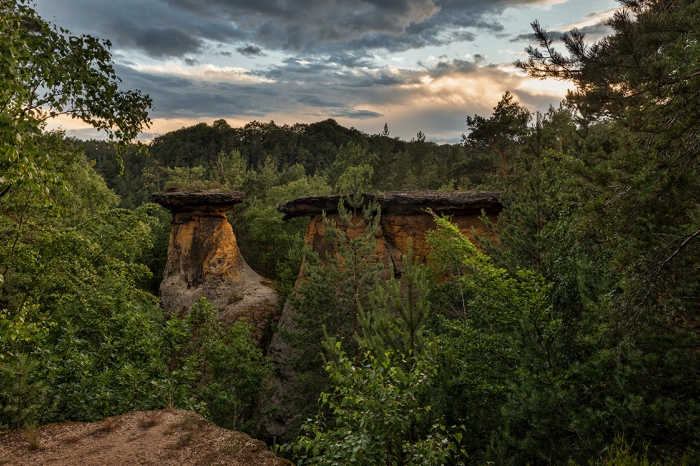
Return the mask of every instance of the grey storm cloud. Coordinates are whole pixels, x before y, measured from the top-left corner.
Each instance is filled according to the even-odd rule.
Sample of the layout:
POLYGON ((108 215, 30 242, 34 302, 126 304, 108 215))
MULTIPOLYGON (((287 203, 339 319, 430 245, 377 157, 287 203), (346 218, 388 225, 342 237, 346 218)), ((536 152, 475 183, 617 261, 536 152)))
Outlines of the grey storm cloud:
POLYGON ((246 40, 246 32, 236 27, 230 20, 196 15, 181 9, 173 8, 158 0, 121 0, 117 2, 109 0, 37 0, 37 11, 46 19, 56 18, 59 24, 75 33, 86 33, 110 39, 117 48, 140 50, 153 57, 179 57, 203 51, 205 40, 228 43, 246 40))
POLYGON ((310 57, 305 60, 290 57, 285 59, 278 65, 274 65, 262 70, 251 71, 251 74, 262 78, 276 80, 292 80, 306 83, 315 90, 320 86, 332 87, 338 86, 356 93, 357 89, 415 83, 413 79, 394 73, 390 73, 386 68, 366 67, 359 67, 355 69, 350 69, 345 62, 334 57, 324 57, 316 58, 310 57))
MULTIPOLYGON (((592 42, 597 41, 609 34, 612 33, 612 29, 607 25, 607 20, 603 20, 599 22, 588 26, 578 28, 579 31, 584 33, 587 41, 592 42)), ((519 35, 511 39, 510 42, 521 42, 535 44, 536 39, 533 31, 529 33, 519 34, 519 35)), ((565 33, 563 32, 555 33, 554 31, 548 31, 549 38, 558 39, 565 33)))
POLYGON ((383 114, 367 110, 358 110, 347 108, 340 111, 334 112, 329 113, 329 116, 342 118, 357 119, 368 119, 377 118, 383 116, 383 114))
POLYGON ((272 109, 276 109, 275 102, 279 105, 284 105, 284 98, 273 90, 254 86, 238 85, 231 85, 227 83, 203 84, 192 79, 142 72, 129 67, 116 65, 115 69, 122 80, 124 88, 139 89, 151 96, 155 103, 151 118, 169 118, 186 116, 195 118, 221 115, 262 116, 272 109))
POLYGON ((272 113, 298 108, 315 108, 317 114, 324 117, 342 117, 356 119, 363 119, 379 117, 381 113, 360 109, 352 100, 357 93, 354 89, 354 80, 349 77, 347 83, 339 82, 333 86, 324 87, 311 85, 316 93, 310 93, 308 86, 295 83, 276 82, 259 85, 255 84, 201 81, 183 77, 139 71, 127 66, 116 65, 116 71, 123 81, 124 89, 139 89, 151 96, 156 104, 151 116, 155 118, 174 118, 184 116, 194 118, 221 116, 259 117, 272 113))
POLYGON ((119 32, 116 38, 123 47, 142 49, 148 51, 154 56, 181 56, 187 53, 194 53, 198 52, 203 44, 202 40, 189 34, 179 27, 173 26, 159 27, 161 26, 137 27, 130 23, 126 23, 121 26, 115 27, 119 32))
MULTIPOLYGON (((417 107, 405 106, 407 102, 432 100, 436 91, 420 84, 426 77, 437 80, 462 77, 501 83, 507 89, 514 91, 519 99, 530 108, 545 111, 553 102, 551 97, 517 89, 523 78, 507 73, 495 65, 478 66, 479 61, 446 60, 418 69, 402 69, 356 70, 350 73, 339 73, 340 65, 330 65, 324 62, 303 64, 289 60, 295 70, 289 79, 261 83, 220 81, 214 79, 200 80, 195 73, 191 77, 169 74, 117 64, 115 71, 123 80, 123 89, 139 89, 153 97, 156 106, 150 116, 155 119, 185 118, 194 121, 209 118, 265 119, 274 114, 292 114, 312 116, 319 119, 337 118, 361 122, 364 126, 376 124, 379 132, 386 118, 404 128, 414 127, 418 121, 420 126, 404 135, 400 131, 391 135, 411 137, 419 128, 432 140, 455 143, 465 128, 464 120, 467 114, 489 115, 498 98, 469 101, 461 105, 438 100, 431 104, 417 107), (307 73, 305 69, 322 71, 307 73)), ((255 79, 260 74, 249 72, 246 78, 255 79)))
POLYGON ((412 23, 421 23, 440 10, 433 0, 347 0, 340 2, 333 0, 209 0, 204 8, 199 0, 164 0, 170 5, 199 14, 203 12, 210 15, 226 15, 242 27, 255 31, 260 40, 287 48, 297 49, 324 42, 346 41, 373 32, 392 34, 401 34, 412 23))
MULTIPOLYGON (((218 82, 214 79, 203 80, 181 76, 137 70, 129 66, 117 65, 117 73, 123 80, 124 89, 140 89, 151 96, 156 104, 152 118, 173 118, 185 116, 194 118, 227 116, 256 117, 275 113, 305 110, 313 115, 353 119, 369 119, 381 117, 382 113, 374 111, 378 105, 397 105, 424 97, 422 93, 430 91, 420 84, 422 78, 438 79, 477 76, 493 81, 515 79, 494 65, 479 66, 480 62, 456 59, 446 60, 418 69, 393 69, 355 70, 349 73, 342 65, 330 63, 323 59, 302 62, 290 58, 264 72, 248 72, 247 76, 251 79, 259 78, 273 81, 260 83, 250 82, 218 82), (372 104, 373 110, 363 108, 372 104), (275 79, 281 75, 285 79, 275 79)), ((527 98, 533 102, 537 100, 535 96, 527 98)))
POLYGON ((533 43, 537 40, 536 39, 534 32, 529 32, 531 33, 526 33, 520 34, 510 40, 510 42, 520 42, 533 43))
MULTIPOLYGON (((262 84, 203 81, 192 78, 137 70, 131 67, 117 64, 114 68, 123 81, 123 89, 139 89, 153 97, 155 107, 151 117, 158 118, 170 118, 186 116, 197 118, 212 116, 246 116, 255 117, 300 107, 315 108, 319 114, 327 117, 336 116, 359 119, 376 117, 382 114, 359 108, 357 81, 371 81, 371 75, 349 75, 335 79, 335 85, 321 86, 316 84, 328 78, 324 75, 334 73, 334 68, 324 68, 326 72, 305 74, 306 84, 280 81, 262 84), (311 87, 315 92, 308 92, 311 87)), ((400 83, 412 79, 397 77, 392 83, 400 83)), ((377 74, 377 82, 387 82, 383 75, 377 74)), ((295 73, 300 73, 300 67, 295 73)))
POLYGON ((238 52, 248 56, 259 55, 263 49, 296 51, 305 54, 356 52, 360 56, 373 49, 400 51, 432 45, 443 45, 456 41, 473 41, 479 31, 502 32, 503 26, 494 19, 507 6, 538 3, 544 0, 343 0, 208 0, 120 0, 38 0, 38 10, 45 18, 58 17, 62 25, 78 32, 86 32, 111 39, 118 47, 137 49, 155 57, 174 56, 180 57, 202 51, 206 40, 239 45, 238 52))
POLYGON ((316 107, 345 108, 346 104, 338 102, 334 102, 324 101, 316 95, 302 95, 297 98, 297 101, 303 104, 316 107))
POLYGON ((592 25, 578 29, 585 34, 587 39, 591 41, 595 41, 599 40, 605 36, 610 34, 614 31, 607 25, 606 20, 592 25))
POLYGON ((326 116, 354 119, 367 119, 381 117, 383 115, 374 111, 359 109, 341 102, 325 101, 316 95, 302 95, 297 98, 298 102, 311 107, 319 107, 329 109, 322 113, 326 116))
MULTIPOLYGON (((450 99, 447 94, 461 92, 448 86, 440 90, 440 84, 455 78, 474 76, 476 82, 506 82, 511 90, 518 79, 487 63, 483 56, 475 55, 473 60, 449 59, 443 55, 414 69, 380 65, 386 54, 480 39, 485 35, 500 37, 506 32, 498 18, 506 7, 541 3, 546 0, 122 0, 36 0, 39 13, 78 34, 85 33, 110 39, 115 45, 115 61, 125 89, 139 89, 151 96, 155 104, 151 117, 155 119, 183 118, 190 119, 233 117, 260 118, 275 114, 318 116, 367 121, 364 125, 372 125, 382 117, 425 120, 423 130, 430 133, 463 131, 465 115, 472 112, 490 112, 491 104, 485 105, 480 95, 466 94, 470 100, 450 99), (207 55, 230 57, 234 62, 239 54, 249 58, 261 57, 250 71, 211 64, 207 55), (160 59, 160 65, 139 68, 142 58, 135 51, 160 59), (161 60, 170 57, 180 58, 182 66, 161 60), (424 83, 438 80, 433 89, 424 83)), ((551 98, 520 91, 523 102, 538 106, 551 98)), ((592 36, 604 32, 604 25, 598 23, 583 30, 592 36)))
POLYGON ((257 46, 253 45, 247 45, 242 47, 236 48, 236 51, 243 55, 247 57, 262 56, 267 56, 263 53, 263 49, 257 46))

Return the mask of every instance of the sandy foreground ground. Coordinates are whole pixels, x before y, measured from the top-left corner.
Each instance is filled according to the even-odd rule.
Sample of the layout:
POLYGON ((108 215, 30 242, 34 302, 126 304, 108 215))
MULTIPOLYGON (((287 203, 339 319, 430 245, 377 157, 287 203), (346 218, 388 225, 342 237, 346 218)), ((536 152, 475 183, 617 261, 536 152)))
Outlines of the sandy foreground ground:
POLYGON ((134 412, 93 423, 65 423, 42 426, 38 431, 10 431, 0 432, 0 465, 45 466, 159 465, 256 466, 292 466, 291 462, 276 457, 263 442, 253 439, 245 434, 222 429, 194 413, 181 410, 161 410, 163 411, 134 412), (36 446, 36 439, 39 446, 35 449, 30 448, 30 442, 36 446))

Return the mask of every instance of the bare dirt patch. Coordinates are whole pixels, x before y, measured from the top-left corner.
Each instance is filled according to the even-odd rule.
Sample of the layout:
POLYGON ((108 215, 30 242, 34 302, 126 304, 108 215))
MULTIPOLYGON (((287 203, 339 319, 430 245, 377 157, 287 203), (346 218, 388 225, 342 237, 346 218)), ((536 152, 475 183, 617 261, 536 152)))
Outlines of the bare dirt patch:
POLYGON ((245 434, 220 428, 195 413, 179 410, 162 410, 164 411, 134 412, 93 423, 65 423, 42 426, 38 433, 38 448, 31 449, 25 432, 19 431, 0 432, 0 465, 44 466, 152 465, 263 466, 292 466, 291 462, 276 457, 263 442, 253 439, 245 434))

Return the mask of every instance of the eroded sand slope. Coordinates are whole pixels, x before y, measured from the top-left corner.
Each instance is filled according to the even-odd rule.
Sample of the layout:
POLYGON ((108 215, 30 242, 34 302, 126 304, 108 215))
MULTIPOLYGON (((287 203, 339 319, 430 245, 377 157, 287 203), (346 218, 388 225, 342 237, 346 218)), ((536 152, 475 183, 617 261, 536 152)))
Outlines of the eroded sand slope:
POLYGON ((293 464, 276 457, 263 442, 253 439, 245 434, 220 428, 196 414, 181 409, 144 412, 134 412, 93 423, 66 423, 43 426, 39 431, 39 447, 35 450, 30 450, 26 431, 0 432, 0 464, 29 466, 38 465, 70 466, 135 465, 169 465, 286 466, 293 464))

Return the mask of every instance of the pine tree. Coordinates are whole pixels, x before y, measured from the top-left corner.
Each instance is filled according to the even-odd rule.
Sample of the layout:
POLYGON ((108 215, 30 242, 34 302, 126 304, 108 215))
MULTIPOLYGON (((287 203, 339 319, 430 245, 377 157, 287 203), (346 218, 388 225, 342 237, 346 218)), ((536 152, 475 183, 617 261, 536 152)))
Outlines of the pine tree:
POLYGON ((428 300, 429 284, 425 266, 413 257, 413 249, 409 238, 408 251, 402 258, 403 272, 399 278, 395 277, 392 267, 390 279, 383 283, 377 281, 377 285, 369 296, 369 308, 364 308, 359 303, 359 316, 360 332, 354 336, 359 347, 372 351, 380 360, 387 354, 402 355, 404 370, 411 370, 415 365, 416 360, 425 347, 424 329, 430 314, 430 304, 428 300))
POLYGON ((0 365, 2 396, 7 402, 3 409, 2 413, 10 419, 13 427, 18 429, 24 426, 38 422, 41 416, 41 410, 47 408, 42 406, 45 389, 45 385, 41 379, 36 379, 39 363, 25 354, 18 354, 0 365))
MULTIPOLYGON (((332 383, 319 399, 322 410, 313 420, 308 420, 302 428, 303 434, 295 443, 287 447, 301 464, 326 464, 331 459, 339 464, 377 464, 400 465, 443 464, 458 450, 442 424, 432 416, 428 395, 433 364, 428 339, 423 335, 430 309, 428 298, 429 288, 425 268, 414 257, 409 243, 409 251, 402 259, 405 272, 398 278, 393 276, 385 283, 378 282, 371 294, 368 305, 364 308, 358 301, 360 328, 354 339, 360 351, 354 356, 342 348, 350 346, 348 340, 327 335, 323 343, 327 358, 326 370, 332 383)), ((459 441, 461 435, 455 432, 454 439, 459 441)))
POLYGON ((552 178, 558 175, 552 167, 560 159, 561 150, 571 149, 578 136, 573 135, 574 124, 571 110, 565 107, 557 109, 552 108, 545 114, 536 113, 534 125, 528 128, 522 139, 523 145, 515 162, 518 166, 509 179, 508 183, 502 186, 501 201, 504 207, 496 222, 492 222, 485 214, 482 219, 487 227, 489 234, 477 236, 479 243, 495 261, 498 265, 514 272, 519 268, 533 269, 539 273, 544 273, 545 256, 551 245, 545 239, 547 222, 557 215, 558 206, 551 192, 552 178))
POLYGON ((517 158, 522 140, 527 133, 527 125, 531 118, 530 112, 514 100, 514 96, 507 91, 494 109, 493 115, 489 119, 476 115, 466 120, 470 133, 462 136, 464 143, 474 152, 491 156, 493 160, 493 168, 499 182, 506 183, 509 175, 517 166, 517 158))
MULTIPOLYGON (((583 137, 579 151, 561 155, 557 163, 560 176, 550 190, 561 206, 555 226, 549 230, 549 252, 544 256, 556 279, 554 301, 568 338, 563 338, 560 385, 559 411, 545 409, 548 380, 523 379, 520 396, 521 408, 514 409, 520 419, 539 424, 566 424, 581 439, 613 438, 617 433, 646 439, 659 457, 669 454, 669 444, 677 451, 699 446, 695 432, 699 412, 696 364, 700 337, 695 326, 700 319, 698 265, 700 258, 700 219, 697 196, 700 191, 700 126, 695 98, 700 90, 700 78, 697 74, 699 2, 683 0, 624 0, 623 7, 607 22, 613 33, 595 44, 587 44, 581 31, 573 31, 562 38, 568 54, 555 51, 553 39, 535 21, 533 25, 540 48, 528 47, 529 60, 516 64, 534 77, 572 80, 578 88, 566 98, 575 109, 579 132, 583 137)), ((547 444, 556 436, 559 448, 568 434, 561 432, 539 433, 532 429, 519 434, 520 445, 547 444)))
POLYGON ((352 336, 360 330, 360 308, 368 303, 368 291, 374 289, 378 279, 378 272, 382 266, 374 252, 377 243, 375 237, 380 227, 380 210, 376 200, 368 200, 361 194, 363 169, 359 166, 359 172, 349 169, 346 181, 354 186, 354 192, 341 198, 338 205, 338 222, 323 214, 324 238, 330 248, 324 258, 310 250, 306 250, 303 268, 305 280, 300 281, 298 288, 289 298, 290 307, 294 310, 290 328, 280 328, 280 336, 292 348, 292 355, 287 362, 297 375, 294 381, 294 399, 289 401, 297 415, 297 420, 305 420, 316 412, 315 402, 322 390, 327 388, 329 382, 322 363, 322 342, 327 334, 351 343, 346 352, 352 357, 357 357, 360 351, 358 345, 352 345, 352 336))

